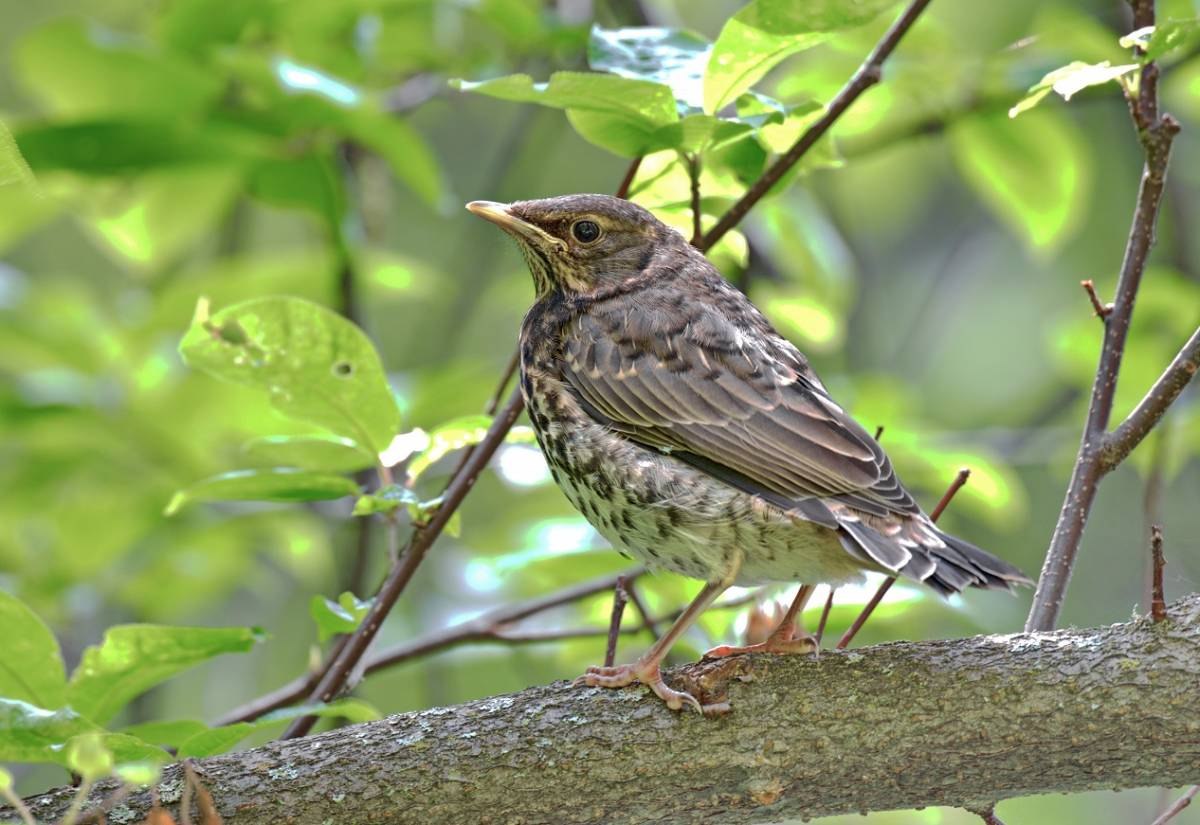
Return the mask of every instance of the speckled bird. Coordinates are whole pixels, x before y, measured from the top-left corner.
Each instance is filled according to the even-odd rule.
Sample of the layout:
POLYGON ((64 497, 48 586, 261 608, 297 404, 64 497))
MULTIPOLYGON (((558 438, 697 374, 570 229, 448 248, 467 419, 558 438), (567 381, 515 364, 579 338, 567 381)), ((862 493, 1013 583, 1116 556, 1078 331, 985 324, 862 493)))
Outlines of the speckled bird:
MULTIPOLYGON (((865 570, 921 581, 945 596, 969 587, 1004 588, 1029 581, 1017 568, 937 528, 899 481, 883 448, 835 402, 801 353, 679 233, 630 201, 603 195, 574 195, 504 204, 475 200, 467 209, 499 226, 517 241, 532 274, 537 296, 520 329, 521 383, 529 414, 554 479, 570 501, 614 547, 652 567, 703 580, 706 585, 668 632, 632 664, 588 669, 585 683, 613 688, 643 682, 672 708, 700 707, 695 697, 665 685, 659 667, 670 646, 728 586, 784 581, 834 585, 861 580, 865 570)), ((751 650, 790 653, 813 651, 813 639, 795 634, 793 621, 804 600, 799 596, 767 642, 744 648, 720 648, 715 655, 751 650)))

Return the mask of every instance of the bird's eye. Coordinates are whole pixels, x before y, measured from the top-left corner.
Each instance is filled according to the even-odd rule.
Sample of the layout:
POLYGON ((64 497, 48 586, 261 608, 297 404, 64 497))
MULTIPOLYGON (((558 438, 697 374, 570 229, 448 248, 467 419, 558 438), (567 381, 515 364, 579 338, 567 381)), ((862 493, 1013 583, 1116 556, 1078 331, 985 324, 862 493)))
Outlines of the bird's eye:
POLYGON ((601 230, 599 226, 596 222, 589 220, 582 220, 575 222, 572 226, 572 233, 576 240, 581 243, 588 244, 597 240, 601 234, 601 230))

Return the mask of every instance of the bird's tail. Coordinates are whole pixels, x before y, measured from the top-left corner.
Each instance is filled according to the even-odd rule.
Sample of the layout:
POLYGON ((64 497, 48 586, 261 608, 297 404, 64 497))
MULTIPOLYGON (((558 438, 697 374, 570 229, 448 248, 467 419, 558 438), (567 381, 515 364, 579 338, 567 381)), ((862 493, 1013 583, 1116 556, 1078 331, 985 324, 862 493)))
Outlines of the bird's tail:
POLYGON ((897 535, 888 535, 859 520, 839 520, 842 545, 851 555, 873 562, 900 576, 923 582, 944 596, 960 592, 969 587, 1012 590, 1014 585, 1030 585, 1033 581, 1016 567, 966 541, 939 530, 930 521, 911 525, 911 529, 898 531, 897 535))

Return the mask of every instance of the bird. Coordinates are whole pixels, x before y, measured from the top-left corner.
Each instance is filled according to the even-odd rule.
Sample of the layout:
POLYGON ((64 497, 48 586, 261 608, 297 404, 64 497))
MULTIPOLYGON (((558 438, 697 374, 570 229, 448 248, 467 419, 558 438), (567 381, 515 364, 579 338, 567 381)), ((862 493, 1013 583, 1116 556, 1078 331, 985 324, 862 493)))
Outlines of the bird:
POLYGON ((859 582, 866 570, 912 579, 946 596, 970 587, 1004 589, 1031 582, 1018 568, 938 528, 901 483, 881 445, 834 400, 803 354, 682 235, 630 200, 599 194, 576 194, 507 203, 472 201, 466 208, 515 238, 532 276, 536 296, 521 325, 519 340, 520 383, 533 428, 553 478, 569 501, 613 547, 647 565, 704 581, 702 589, 669 630, 633 663, 588 669, 581 679, 587 685, 615 688, 642 682, 672 709, 705 710, 694 696, 666 685, 660 668, 667 651, 727 587, 801 581, 800 592, 776 630, 760 645, 717 649, 714 655, 751 651, 800 654, 816 649, 811 637, 796 636, 793 619, 815 584, 859 582))

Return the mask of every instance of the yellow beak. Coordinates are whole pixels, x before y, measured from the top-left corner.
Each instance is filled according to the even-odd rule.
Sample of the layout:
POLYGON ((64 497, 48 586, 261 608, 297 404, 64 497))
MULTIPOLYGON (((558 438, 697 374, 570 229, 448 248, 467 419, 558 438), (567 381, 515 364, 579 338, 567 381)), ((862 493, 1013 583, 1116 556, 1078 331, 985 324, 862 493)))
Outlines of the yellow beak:
POLYGON ((519 238, 545 246, 561 249, 566 245, 562 241, 546 232, 539 227, 515 216, 511 213, 507 204, 481 200, 468 203, 466 207, 469 211, 497 225, 502 229, 519 238))

